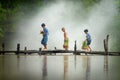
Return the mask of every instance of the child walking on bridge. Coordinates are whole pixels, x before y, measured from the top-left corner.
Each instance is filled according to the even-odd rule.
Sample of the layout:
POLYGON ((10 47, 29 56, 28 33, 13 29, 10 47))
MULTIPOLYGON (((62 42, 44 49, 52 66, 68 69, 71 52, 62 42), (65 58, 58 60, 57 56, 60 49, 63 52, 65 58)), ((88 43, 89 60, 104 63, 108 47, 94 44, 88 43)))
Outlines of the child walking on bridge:
POLYGON ((91 36, 88 32, 88 29, 85 29, 84 31, 86 35, 86 39, 85 40, 87 43, 87 51, 90 51, 91 53, 92 50, 90 46, 91 42, 92 41, 91 36))
POLYGON ((63 26, 62 30, 64 33, 64 41, 63 48, 66 50, 68 50, 69 46, 69 40, 67 32, 65 28, 63 26))
POLYGON ((48 37, 49 33, 47 28, 44 26, 47 26, 43 23, 42 22, 41 26, 43 29, 44 30, 40 32, 43 36, 42 41, 41 39, 41 43, 44 47, 44 51, 45 50, 49 49, 47 47, 48 37))

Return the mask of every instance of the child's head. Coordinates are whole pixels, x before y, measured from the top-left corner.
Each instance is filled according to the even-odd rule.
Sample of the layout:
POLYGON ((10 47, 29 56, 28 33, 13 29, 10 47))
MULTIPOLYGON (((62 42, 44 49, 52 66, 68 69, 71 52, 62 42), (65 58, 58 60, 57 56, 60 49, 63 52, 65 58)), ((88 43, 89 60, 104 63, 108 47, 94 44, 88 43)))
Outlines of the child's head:
POLYGON ((65 28, 63 27, 62 26, 62 31, 65 32, 65 28))
POLYGON ((87 33, 88 33, 88 29, 85 29, 84 32, 87 33))
POLYGON ((42 22, 41 27, 43 27, 44 29, 45 26, 44 22, 43 24, 42 22))

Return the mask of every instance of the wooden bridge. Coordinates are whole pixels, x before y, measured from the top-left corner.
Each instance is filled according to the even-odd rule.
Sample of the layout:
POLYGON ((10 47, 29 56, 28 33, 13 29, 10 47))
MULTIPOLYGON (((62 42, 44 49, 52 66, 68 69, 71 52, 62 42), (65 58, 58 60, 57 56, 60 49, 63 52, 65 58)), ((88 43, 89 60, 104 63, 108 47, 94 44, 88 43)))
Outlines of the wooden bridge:
POLYGON ((107 34, 106 39, 103 40, 104 46, 104 50, 106 51, 90 51, 92 52, 77 50, 76 43, 76 42, 75 40, 74 50, 62 50, 56 49, 56 48, 55 46, 55 50, 42 50, 40 47, 39 50, 27 50, 27 47, 24 48, 24 50, 20 50, 20 45, 18 42, 17 46, 17 50, 11 50, 9 51, 5 50, 5 44, 4 43, 1 45, 2 49, 0 51, 0 55, 10 54, 13 53, 17 55, 23 54, 27 55, 25 54, 31 54, 36 53, 40 55, 51 54, 49 55, 54 54, 56 55, 58 53, 73 53, 73 55, 83 55, 81 54, 90 55, 107 55, 116 56, 120 56, 120 52, 109 52, 108 49, 108 42, 109 34, 108 36, 107 34))
POLYGON ((22 50, 18 51, 0 51, 1 56, 2 55, 9 54, 13 53, 17 55, 24 54, 26 55, 29 54, 27 55, 36 53, 40 55, 42 55, 50 54, 50 55, 54 54, 55 55, 58 53, 73 53, 73 55, 83 55, 81 54, 90 55, 105 55, 116 56, 120 56, 120 52, 108 52, 108 54, 105 53, 105 51, 94 51, 90 52, 77 50, 76 51, 72 50, 66 50, 68 51, 64 50, 46 50, 48 51, 41 50, 43 51, 35 50, 22 50))

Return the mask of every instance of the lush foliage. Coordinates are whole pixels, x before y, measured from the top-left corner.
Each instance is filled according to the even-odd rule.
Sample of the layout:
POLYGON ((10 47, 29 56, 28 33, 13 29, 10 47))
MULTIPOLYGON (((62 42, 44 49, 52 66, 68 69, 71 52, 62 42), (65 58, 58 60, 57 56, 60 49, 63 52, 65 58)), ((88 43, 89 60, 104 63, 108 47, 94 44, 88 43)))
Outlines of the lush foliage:
POLYGON ((14 32, 15 31, 14 27, 15 28, 14 24, 15 24, 17 19, 25 14, 26 14, 26 10, 28 12, 32 10, 30 9, 34 10, 35 6, 34 8, 35 4, 36 6, 41 5, 41 0, 1 0, 0 3, 0 38, 4 37, 5 33, 8 32, 14 32), (23 8, 24 5, 25 8, 23 8))

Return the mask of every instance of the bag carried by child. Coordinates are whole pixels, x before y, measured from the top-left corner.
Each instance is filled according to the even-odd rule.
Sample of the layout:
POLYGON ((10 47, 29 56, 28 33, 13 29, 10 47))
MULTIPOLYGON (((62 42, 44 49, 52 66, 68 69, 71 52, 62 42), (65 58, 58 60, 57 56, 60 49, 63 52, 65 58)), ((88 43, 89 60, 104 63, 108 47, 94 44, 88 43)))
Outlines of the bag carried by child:
POLYGON ((87 41, 83 41, 82 45, 82 49, 85 50, 88 48, 87 43, 87 41))

